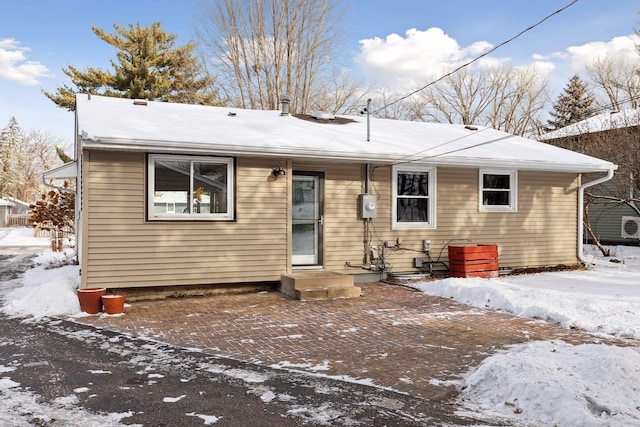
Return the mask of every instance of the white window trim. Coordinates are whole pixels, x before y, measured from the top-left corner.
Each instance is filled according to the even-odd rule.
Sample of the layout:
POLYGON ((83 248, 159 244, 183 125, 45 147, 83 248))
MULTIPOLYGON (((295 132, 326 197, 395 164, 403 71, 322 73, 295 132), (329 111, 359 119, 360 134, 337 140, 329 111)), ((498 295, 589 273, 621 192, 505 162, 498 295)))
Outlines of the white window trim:
POLYGON ((517 170, 484 169, 479 169, 478 196, 479 212, 517 212, 518 189, 517 170), (483 183, 484 181, 482 176, 486 174, 499 175, 508 175, 510 178, 510 205, 483 205, 483 194, 484 190, 483 183))
POLYGON ((178 155, 168 155, 150 154, 148 157, 147 169, 148 173, 147 180, 147 219, 150 221, 162 220, 161 221, 171 220, 184 221, 204 221, 221 220, 230 221, 235 219, 234 214, 234 196, 235 190, 234 175, 234 158, 178 155), (153 213, 154 203, 155 162, 164 160, 166 161, 203 162, 208 162, 226 165, 227 169, 227 196, 226 205, 229 210, 225 213, 202 214, 182 213, 153 213))
POLYGON ((436 192, 437 188, 436 181, 436 168, 423 166, 403 165, 401 166, 393 166, 392 171, 392 229, 436 229, 436 192), (429 210, 428 215, 431 221, 427 222, 397 222, 397 173, 405 171, 429 172, 429 210))

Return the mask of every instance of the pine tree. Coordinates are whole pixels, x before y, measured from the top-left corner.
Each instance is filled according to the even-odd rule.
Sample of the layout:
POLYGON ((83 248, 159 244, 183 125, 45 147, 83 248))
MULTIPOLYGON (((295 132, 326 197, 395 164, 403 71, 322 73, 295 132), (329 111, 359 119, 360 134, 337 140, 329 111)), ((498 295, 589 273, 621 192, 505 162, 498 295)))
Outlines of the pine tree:
POLYGON ((552 118, 548 120, 545 129, 547 132, 559 129, 588 118, 594 115, 593 105, 595 98, 593 94, 589 91, 585 83, 581 81, 578 75, 574 75, 570 80, 566 87, 553 106, 553 110, 550 114, 552 118))
POLYGON ((65 164, 72 162, 74 160, 68 155, 67 155, 61 147, 55 147, 56 153, 59 159, 65 164))
POLYGON ((114 25, 115 34, 110 34, 100 28, 92 27, 93 31, 99 38, 117 49, 116 60, 110 60, 113 70, 109 71, 90 67, 82 71, 70 65, 62 70, 71 80, 74 86, 65 85, 58 87, 55 93, 42 92, 57 105, 71 111, 75 110, 75 92, 87 93, 126 98, 214 105, 219 104, 217 91, 213 89, 213 79, 203 73, 198 61, 194 54, 195 44, 191 42, 183 46, 175 46, 176 35, 165 32, 157 21, 150 26, 142 27, 138 24, 128 26, 114 25))
POLYGON ((19 180, 19 173, 17 160, 18 156, 18 151, 24 140, 24 134, 15 117, 12 117, 6 127, 0 131, 0 196, 6 196, 17 197, 16 191, 16 187, 19 180))

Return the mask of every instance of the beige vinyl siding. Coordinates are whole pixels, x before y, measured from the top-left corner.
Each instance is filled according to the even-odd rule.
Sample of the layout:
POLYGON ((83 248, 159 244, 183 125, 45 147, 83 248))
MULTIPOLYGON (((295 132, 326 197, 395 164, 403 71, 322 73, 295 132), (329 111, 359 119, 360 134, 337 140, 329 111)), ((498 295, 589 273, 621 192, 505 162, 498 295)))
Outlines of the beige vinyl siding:
POLYGON ((145 167, 146 159, 144 154, 134 153, 91 151, 84 160, 85 183, 83 205, 86 221, 83 242, 86 264, 82 271, 82 287, 133 287, 277 281, 286 269, 286 181, 269 179, 273 161, 238 159, 236 170, 236 221, 146 221, 145 205, 146 185, 145 167))
MULTIPOLYGON (((82 282, 82 287, 134 287, 239 283, 276 281, 290 268, 288 207, 291 200, 288 188, 293 170, 324 172, 324 269, 331 271, 364 273, 360 266, 364 258, 365 221, 358 219, 357 196, 364 192, 363 165, 350 163, 303 162, 281 159, 236 159, 235 221, 146 221, 146 156, 142 153, 91 151, 84 154, 83 165, 82 282), (275 180, 269 173, 279 163, 287 167, 287 176, 275 180), (358 268, 344 267, 347 261, 358 268)), ((379 245, 385 240, 391 245, 401 238, 400 250, 387 252, 386 261, 392 265, 392 271, 413 271, 412 258, 421 257, 422 239, 429 239, 432 243, 431 257, 446 261, 448 244, 494 243, 499 245, 500 265, 517 268, 576 263, 577 215, 576 209, 579 178, 576 174, 518 171, 518 212, 478 212, 478 168, 437 167, 436 229, 393 230, 392 225, 391 166, 373 167, 370 193, 378 196, 377 215, 372 222, 370 231, 372 244, 379 245)))
POLYGON ((423 256, 414 250, 421 250, 422 240, 427 239, 432 243, 431 257, 437 259, 442 253, 441 260, 447 261, 447 246, 459 244, 499 244, 500 265, 518 268, 577 263, 577 190, 579 181, 577 174, 522 171, 518 171, 518 212, 478 212, 478 188, 479 170, 471 168, 454 168, 438 167, 437 172, 437 209, 435 229, 392 230, 390 213, 392 200, 390 186, 391 176, 390 168, 379 168, 374 172, 375 187, 379 196, 377 217, 372 221, 377 234, 374 243, 387 240, 393 245, 398 238, 402 239, 402 248, 409 249, 388 253, 387 261, 391 263, 394 271, 412 271, 412 258, 423 256))

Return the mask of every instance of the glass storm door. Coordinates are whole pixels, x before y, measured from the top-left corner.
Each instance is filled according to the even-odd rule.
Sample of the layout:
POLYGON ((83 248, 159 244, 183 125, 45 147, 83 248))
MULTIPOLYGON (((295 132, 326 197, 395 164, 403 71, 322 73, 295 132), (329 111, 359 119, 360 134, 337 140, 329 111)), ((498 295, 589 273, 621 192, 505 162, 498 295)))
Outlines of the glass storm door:
POLYGON ((322 226, 323 218, 321 196, 322 178, 321 174, 294 174, 293 178, 292 207, 292 262, 293 266, 312 265, 322 265, 321 245, 322 239, 322 226))

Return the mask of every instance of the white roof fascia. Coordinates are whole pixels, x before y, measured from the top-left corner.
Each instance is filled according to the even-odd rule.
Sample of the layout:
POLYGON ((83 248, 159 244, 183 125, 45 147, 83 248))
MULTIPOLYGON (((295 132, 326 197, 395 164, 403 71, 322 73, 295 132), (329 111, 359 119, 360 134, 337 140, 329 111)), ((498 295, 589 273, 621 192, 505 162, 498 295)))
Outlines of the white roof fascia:
POLYGON ((83 141, 83 147, 90 149, 135 151, 147 152, 154 150, 171 153, 186 153, 228 156, 289 157, 301 159, 318 159, 338 161, 347 161, 368 162, 380 164, 412 164, 459 167, 473 167, 549 171, 582 173, 580 172, 604 172, 617 169, 617 165, 604 161, 600 164, 553 163, 544 161, 510 160, 506 163, 502 158, 494 160, 483 158, 479 158, 448 156, 437 156, 412 159, 403 154, 394 155, 369 153, 365 155, 361 153, 335 152, 318 149, 314 150, 288 147, 282 148, 271 148, 267 151, 256 147, 241 147, 234 145, 214 145, 206 146, 181 142, 131 140, 112 138, 92 137, 83 141))
POLYGON ((65 164, 61 166, 44 172, 42 177, 45 179, 66 179, 77 178, 77 162, 73 161, 65 164))

